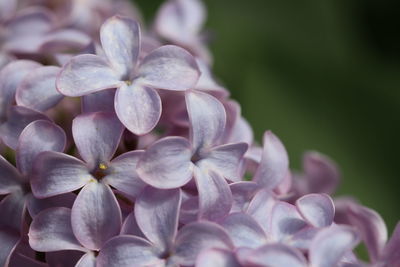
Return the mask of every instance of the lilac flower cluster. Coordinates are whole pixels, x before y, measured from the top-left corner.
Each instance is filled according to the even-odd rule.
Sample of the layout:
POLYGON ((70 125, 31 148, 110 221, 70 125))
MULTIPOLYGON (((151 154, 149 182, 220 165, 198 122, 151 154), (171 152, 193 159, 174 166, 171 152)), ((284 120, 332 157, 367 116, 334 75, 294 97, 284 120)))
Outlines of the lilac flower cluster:
POLYGON ((202 29, 205 18, 205 10, 200 0, 169 0, 161 6, 152 27, 144 28, 138 10, 127 1, 85 0, 0 0, 0 153, 0 250, 0 266, 90 266, 109 267, 140 266, 195 266, 199 267, 308 266, 400 266, 400 223, 389 240, 385 224, 379 214, 349 198, 331 198, 340 180, 337 166, 330 159, 314 151, 304 154, 304 168, 302 174, 291 172, 284 144, 270 131, 265 132, 262 146, 254 142, 251 127, 241 115, 240 106, 229 97, 229 92, 215 81, 210 69, 212 58, 206 46, 202 29), (352 250, 362 241, 368 250, 370 264, 358 259, 352 250))

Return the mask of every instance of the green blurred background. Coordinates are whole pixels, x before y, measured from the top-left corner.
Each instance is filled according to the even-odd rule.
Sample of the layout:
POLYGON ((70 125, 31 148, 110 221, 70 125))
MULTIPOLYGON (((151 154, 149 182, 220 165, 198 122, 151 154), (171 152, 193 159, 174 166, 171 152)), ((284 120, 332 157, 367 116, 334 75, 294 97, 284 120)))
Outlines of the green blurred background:
MULTIPOLYGON (((328 155, 338 163, 343 175, 342 183, 337 195, 352 195, 368 206, 382 214, 391 232, 400 217, 400 194, 399 163, 400 143, 399 139, 400 91, 400 6, 398 1, 374 0, 247 0, 206 0, 208 19, 206 27, 215 37, 210 47, 214 55, 214 72, 232 92, 232 96, 241 103, 243 113, 255 130, 256 137, 259 142, 265 129, 271 129, 283 140, 290 155, 292 168, 300 170, 302 153, 307 150, 316 150, 328 155)), ((162 0, 136 0, 147 21, 151 20, 162 0)))

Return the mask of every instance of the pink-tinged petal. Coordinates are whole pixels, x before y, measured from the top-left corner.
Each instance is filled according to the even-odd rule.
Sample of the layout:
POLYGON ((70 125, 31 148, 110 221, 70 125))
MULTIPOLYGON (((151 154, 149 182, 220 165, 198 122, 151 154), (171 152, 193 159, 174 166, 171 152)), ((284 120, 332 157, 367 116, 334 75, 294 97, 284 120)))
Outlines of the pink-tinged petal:
POLYGON ((332 160, 325 156, 316 152, 309 152, 304 155, 303 160, 303 167, 308 184, 308 188, 309 192, 316 193, 321 193, 332 194, 336 189, 338 185, 340 178, 340 174, 337 166, 332 160))
POLYGON ((307 223, 302 219, 295 206, 285 202, 281 201, 277 202, 272 210, 271 217, 271 222, 270 233, 272 238, 277 241, 282 241, 286 240, 307 226, 307 223))
POLYGON ((239 182, 233 183, 229 185, 232 193, 233 201, 231 212, 236 212, 243 211, 247 210, 249 204, 251 200, 256 193, 259 189, 259 185, 253 182, 241 181, 243 182, 239 182))
POLYGON ((125 219, 121 228, 120 236, 121 235, 132 235, 143 238, 146 238, 139 227, 136 220, 134 211, 132 211, 125 219))
POLYGON ((71 225, 71 210, 67 208, 58 207, 60 208, 51 208, 43 211, 33 218, 29 231, 29 243, 32 248, 37 251, 46 252, 65 250, 75 250, 86 251, 74 236, 71 225))
POLYGON ((268 244, 247 253, 242 256, 239 251, 238 255, 239 261, 245 266, 273 267, 282 267, 286 266, 295 267, 304 267, 308 266, 305 257, 301 253, 301 252, 283 244, 268 244))
POLYGON ((236 248, 237 247, 244 247, 255 248, 260 246, 266 243, 267 239, 266 235, 264 231, 256 221, 250 216, 244 213, 238 212, 240 213, 232 213, 223 220, 221 224, 229 234, 236 248))
POLYGON ((155 89, 145 86, 139 84, 135 82, 129 86, 125 84, 118 88, 115 97, 115 110, 120 120, 128 130, 137 135, 143 135, 151 131, 157 124, 161 115, 161 101, 160 97, 155 89))
POLYGON ((349 227, 345 226, 333 226, 320 231, 313 240, 309 252, 309 260, 312 266, 323 267, 327 267, 336 266, 341 259, 346 253, 350 251, 356 246, 359 241, 359 239, 355 230, 349 227))
POLYGON ((205 8, 201 1, 197 0, 171 0, 164 3, 161 7, 156 17, 155 28, 158 34, 171 41, 183 44, 191 44, 197 40, 197 36, 201 29, 205 20, 205 8))
POLYGON ((135 214, 136 220, 141 230, 147 238, 149 240, 163 251, 166 251, 172 247, 176 235, 178 224, 178 217, 181 204, 181 194, 180 189, 176 189, 164 190, 147 187, 141 195, 137 199, 135 205, 135 214))
POLYGON ((225 178, 231 181, 240 181, 239 169, 240 163, 242 160, 244 154, 249 146, 245 143, 238 143, 236 144, 232 144, 222 145, 214 148, 207 154, 202 161, 201 159, 202 165, 218 173, 225 178))
POLYGON ((231 135, 229 137, 229 142, 235 143, 238 142, 244 142, 250 145, 253 143, 254 137, 253 131, 249 123, 242 117, 240 117, 233 126, 231 135))
POLYGON ((271 214, 274 206, 277 202, 276 198, 270 190, 266 189, 260 189, 254 196, 250 202, 246 211, 246 213, 253 217, 259 224, 264 230, 267 234, 270 230, 271 222, 271 214))
POLYGON ((121 155, 116 158, 111 162, 103 181, 108 184, 112 186, 118 190, 130 196, 137 197, 145 187, 146 185, 139 177, 136 171, 137 164, 144 151, 131 151, 121 155))
POLYGON ((114 16, 105 21, 101 27, 100 32, 100 37, 101 43, 108 60, 113 68, 119 75, 125 79, 129 79, 136 65, 140 49, 140 31, 139 24, 135 21, 126 17, 114 16))
POLYGON ((26 204, 25 206, 26 199, 25 195, 20 191, 16 191, 8 195, 1 200, 0 205, 0 227, 4 227, 15 230, 19 232, 23 225, 23 220, 25 216, 26 204))
POLYGON ((207 170, 200 166, 194 168, 194 176, 199 196, 199 218, 210 220, 214 221, 222 218, 228 214, 232 206, 232 194, 230 190, 229 186, 226 180, 221 176, 217 173, 211 170, 207 170))
POLYGON ((328 195, 324 194, 309 194, 300 198, 296 201, 296 205, 300 213, 307 222, 316 227, 326 227, 332 224, 334 219, 335 209, 333 201, 328 195))
POLYGON ((18 139, 20 134, 27 125, 32 122, 38 120, 51 120, 47 116, 39 112, 20 106, 14 106, 9 109, 8 117, 6 122, 0 125, 0 135, 4 143, 11 148, 16 149, 18 144, 18 139))
POLYGON ((33 70, 25 76, 23 80, 20 84, 17 89, 16 96, 16 100, 17 104, 23 106, 36 110, 40 111, 44 111, 54 106, 60 102, 63 97, 56 89, 55 83, 57 74, 58 74, 61 68, 53 66, 43 66, 45 67, 40 67, 33 70))
POLYGON ((0 238, 1 242, 0 251, 0 266, 8 266, 9 261, 12 254, 21 238, 19 232, 20 231, 13 231, 9 229, 1 227, 0 228, 0 238))
POLYGON ((103 111, 108 112, 114 112, 114 107, 115 89, 108 89, 110 90, 105 90, 93 93, 86 95, 81 98, 82 108, 82 113, 86 113, 103 111))
POLYGON ((2 68, 0 72, 0 121, 5 119, 8 108, 13 104, 16 91, 21 82, 27 74, 36 68, 42 66, 38 63, 30 60, 16 60, 2 68))
POLYGON ((277 186, 280 182, 284 180, 289 171, 289 163, 288 156, 286 150, 284 146, 277 136, 274 135, 271 131, 267 131, 264 135, 263 140, 263 149, 262 158, 259 166, 254 177, 254 181, 267 188, 272 189, 277 186))
POLYGON ((77 263, 75 266, 76 267, 96 267, 96 258, 93 252, 89 252, 85 254, 81 257, 81 258, 77 263))
POLYGON ((392 236, 385 247, 381 258, 389 264, 389 266, 396 266, 400 265, 400 249, 399 251, 400 243, 400 223, 397 223, 397 224, 393 232, 392 236))
POLYGON ((31 193, 27 195, 27 207, 28 211, 32 218, 34 217, 40 212, 46 209, 55 207, 59 207, 72 208, 72 206, 75 200, 76 196, 74 193, 68 193, 51 197, 45 199, 41 199, 35 198, 31 193))
POLYGON ((20 183, 22 180, 19 173, 16 168, 0 155, 0 174, 1 172, 0 179, 0 195, 2 195, 10 193, 20 188, 20 183))
POLYGON ((157 249, 150 243, 146 240, 138 237, 132 236, 125 236, 121 235, 110 240, 104 245, 99 254, 97 258, 97 262, 98 266, 117 267, 145 266, 158 266, 163 260, 159 259, 158 255, 161 252, 157 249))
POLYGON ((66 143, 66 135, 63 129, 57 125, 49 121, 45 120, 38 120, 31 123, 24 128, 20 135, 18 144, 16 152, 16 159, 17 167, 21 173, 26 174, 30 173, 32 170, 32 166, 35 159, 38 154, 44 151, 52 151, 61 152, 64 150, 66 143))
POLYGON ((120 232, 122 221, 120 208, 114 194, 108 186, 93 180, 94 181, 88 184, 81 190, 76 199, 72 208, 72 220, 71 218, 73 232, 82 245, 92 250, 99 250, 106 241, 120 232))
POLYGON ((308 226, 299 231, 289 238, 289 239, 285 242, 291 246, 301 250, 305 252, 307 252, 315 235, 319 232, 321 228, 316 228, 312 226, 308 226))
POLYGON ((62 94, 68 96, 81 96, 98 91, 119 87, 121 84, 120 78, 103 58, 95 55, 87 54, 74 56, 68 63, 64 65, 56 81, 57 90, 62 94))
POLYGON ((71 156, 62 153, 47 151, 38 155, 34 163, 33 170, 33 174, 31 180, 31 187, 34 195, 39 198, 45 198, 69 192, 71 192, 80 188, 93 179, 86 166, 83 162, 71 156))
POLYGON ((388 236, 387 228, 384 221, 380 215, 375 211, 366 207, 359 205, 351 205, 348 210, 348 214, 351 226, 352 225, 359 231, 361 239, 364 241, 369 253, 370 261, 375 263, 379 258, 383 250, 387 240, 388 236))
POLYGON ((194 91, 189 91, 185 93, 187 109, 191 125, 190 131, 194 151, 196 151, 209 148, 217 143, 222 136, 224 132, 226 117, 225 109, 221 102, 214 97, 205 93, 194 91))
POLYGON ((215 248, 209 248, 211 249, 204 250, 200 253, 199 254, 196 260, 195 266, 198 267, 242 267, 238 261, 236 260, 235 255, 231 252, 227 250, 215 248))
POLYGON ((190 162, 191 154, 190 143, 185 138, 179 137, 166 137, 156 142, 149 146, 139 161, 137 169, 140 178, 149 184, 157 188, 165 189, 174 188, 179 188, 188 182, 192 177, 194 165, 190 162))
POLYGON ((200 74, 196 61, 190 53, 180 47, 172 45, 166 45, 154 50, 145 57, 141 63, 138 70, 138 80, 143 83, 151 87, 171 90, 182 91, 193 88, 197 82, 200 74))
POLYGON ((194 265, 197 255, 202 251, 209 248, 218 248, 230 250, 233 249, 234 246, 229 236, 225 230, 220 226, 214 223, 205 221, 201 221, 188 224, 181 228, 178 233, 175 244, 175 254, 174 256, 181 265, 194 265))

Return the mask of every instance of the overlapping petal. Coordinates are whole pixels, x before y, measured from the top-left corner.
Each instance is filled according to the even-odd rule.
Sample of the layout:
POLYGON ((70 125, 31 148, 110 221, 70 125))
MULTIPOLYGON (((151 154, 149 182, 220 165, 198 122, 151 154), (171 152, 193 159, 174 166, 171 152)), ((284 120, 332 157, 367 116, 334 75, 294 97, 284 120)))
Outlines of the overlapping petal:
POLYGON ((198 267, 241 267, 240 263, 236 260, 235 255, 231 252, 227 250, 215 248, 210 248, 212 249, 203 250, 198 256, 196 260, 195 266, 198 267))
POLYGON ((302 197, 296 201, 296 205, 303 218, 312 225, 316 227, 324 227, 328 226, 332 224, 334 218, 335 210, 334 204, 332 200, 328 195, 324 194, 309 194, 302 197))
POLYGON ((7 194, 12 192, 20 188, 20 183, 22 180, 19 173, 14 166, 9 163, 6 159, 0 155, 0 174, 1 172, 0 179, 0 195, 7 194))

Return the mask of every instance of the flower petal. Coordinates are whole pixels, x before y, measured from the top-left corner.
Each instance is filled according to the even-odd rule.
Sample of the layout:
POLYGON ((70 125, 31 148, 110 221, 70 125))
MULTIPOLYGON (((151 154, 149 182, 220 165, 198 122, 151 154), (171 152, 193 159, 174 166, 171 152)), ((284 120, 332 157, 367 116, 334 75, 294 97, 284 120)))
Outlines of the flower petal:
POLYGON ((89 253, 84 254, 76 264, 75 267, 96 267, 96 259, 95 255, 91 252, 87 252, 89 253))
POLYGON ((148 133, 155 127, 159 120, 161 115, 161 100, 156 90, 146 86, 141 85, 137 83, 133 83, 132 85, 128 86, 125 84, 118 88, 115 97, 115 110, 119 118, 126 128, 135 134, 140 135, 148 133))
POLYGON ((276 186, 282 181, 283 181, 289 170, 288 169, 289 165, 288 156, 285 148, 277 136, 274 135, 271 131, 267 131, 264 135, 263 142, 263 152, 261 161, 259 166, 253 179, 254 181, 267 188, 272 189, 276 186))
POLYGON ((61 153, 50 151, 46 151, 38 155, 34 163, 33 170, 33 174, 31 180, 32 193, 39 198, 44 198, 53 196, 73 191, 80 188, 90 181, 92 177, 85 164, 81 161, 71 156, 61 153))
POLYGON ((137 199, 135 205, 135 214, 136 220, 141 230, 148 239, 149 240, 163 251, 166 251, 171 248, 176 235, 178 224, 178 217, 181 204, 181 193, 179 189, 164 190, 147 187, 141 195, 137 199))
POLYGON ((226 118, 225 110, 221 102, 220 102, 214 97, 205 93, 194 91, 185 92, 187 109, 191 125, 191 136, 193 148, 195 152, 204 148, 210 148, 213 144, 214 146, 223 134, 225 126, 226 118))
POLYGON ((16 159, 17 167, 23 174, 27 174, 31 172, 33 163, 35 159, 38 154, 44 151, 52 151, 61 152, 64 150, 66 143, 66 135, 63 129, 57 125, 49 121, 45 120, 36 120, 24 128, 20 135, 18 144, 16 152, 16 159))
POLYGON ((56 81, 57 90, 62 94, 68 96, 81 96, 101 90, 119 87, 121 83, 120 78, 109 65, 105 60, 98 56, 89 54, 74 56, 69 62, 64 65, 56 81))
POLYGON ((231 212, 246 211, 250 202, 253 197, 259 189, 259 185, 253 182, 242 181, 240 182, 233 183, 229 185, 232 193, 233 201, 231 212))
POLYGON ((239 260, 243 265, 248 266, 273 267, 281 267, 285 266, 296 267, 304 267, 308 266, 306 260, 302 254, 298 251, 290 247, 283 244, 267 244, 252 251, 246 254, 246 256, 244 257, 239 256, 239 260))
POLYGON ((106 90, 100 91, 86 95, 81 98, 82 102, 82 113, 86 113, 103 111, 108 112, 114 112, 114 105, 115 89, 108 89, 110 90, 106 90))
POLYGON ((23 106, 39 111, 44 111, 56 105, 64 97, 56 89, 55 83, 57 74, 59 73, 60 69, 59 67, 51 66, 43 66, 45 67, 40 67, 33 70, 28 74, 24 78, 20 85, 18 86, 16 94, 16 100, 17 104, 23 106))
POLYGON ((307 222, 316 227, 325 227, 331 225, 334 219, 335 209, 333 201, 328 195, 324 194, 309 194, 300 198, 296 201, 296 205, 300 213, 307 222))
POLYGON ((151 87, 171 90, 182 91, 193 88, 197 82, 200 74, 197 64, 193 56, 188 52, 182 48, 172 45, 166 45, 154 50, 145 57, 141 63, 138 70, 138 79, 143 83, 151 87))
POLYGON ((385 247, 381 258, 386 261, 389 265, 390 267, 390 263, 393 266, 400 265, 400 255, 399 251, 400 243, 400 223, 397 223, 397 224, 393 232, 392 236, 385 247))
POLYGON ((63 250, 75 250, 86 251, 74 236, 71 225, 71 210, 67 208, 58 207, 60 208, 54 208, 46 209, 33 218, 29 231, 29 245, 35 250, 43 252, 47 252, 63 250))
POLYGON ((81 190, 76 199, 72 208, 72 229, 77 239, 87 248, 94 250, 100 249, 105 242, 112 237, 118 234, 122 225, 121 211, 117 201, 112 191, 108 186, 93 180, 94 181, 88 184, 81 190))
POLYGON ((371 262, 376 262, 379 258, 383 250, 387 240, 388 236, 387 228, 384 221, 380 215, 375 211, 366 207, 359 205, 350 205, 348 210, 348 214, 350 222, 352 226, 356 227, 360 234, 361 239, 365 242, 369 255, 371 262))
POLYGON ((108 60, 113 68, 119 75, 125 79, 129 79, 136 65, 140 49, 140 31, 139 24, 135 21, 126 17, 115 16, 106 20, 101 27, 100 32, 100 37, 101 43, 108 60))
POLYGON ((1 172, 0 179, 0 195, 2 195, 10 193, 20 188, 20 184, 21 180, 20 175, 15 167, 12 165, 5 159, 0 155, 0 174, 1 172))
POLYGON ((225 178, 231 181, 240 181, 239 168, 242 158, 248 147, 247 143, 239 143, 235 144, 228 144, 215 147, 211 150, 203 160, 201 160, 202 164, 208 168, 218 173, 225 178))
POLYGON ((73 193, 68 193, 51 197, 49 198, 43 199, 39 199, 34 197, 33 194, 29 193, 28 195, 27 193, 27 207, 28 211, 32 218, 33 218, 40 212, 49 208, 59 207, 72 208, 72 206, 76 197, 77 196, 73 193))
POLYGON ((12 106, 9 110, 8 118, 6 122, 0 125, 0 135, 2 139, 5 144, 13 149, 17 149, 19 135, 28 124, 36 120, 51 120, 47 116, 39 112, 20 106, 12 106))
POLYGON ((0 251, 0 266, 8 266, 9 261, 12 254, 21 238, 19 232, 20 231, 10 231, 9 229, 0 227, 0 239, 2 243, 1 242, 0 251))
POLYGON ((156 142, 149 146, 139 161, 137 171, 141 179, 152 186, 163 189, 178 188, 187 183, 192 178, 193 170, 193 165, 190 160, 191 156, 190 144, 185 138, 179 137, 166 137, 156 142))
POLYGON ((196 260, 195 266, 198 267, 241 267, 240 263, 238 262, 232 252, 231 252, 227 250, 215 248, 209 248, 211 249, 204 250, 200 253, 199 254, 196 260))
POLYGON ((188 224, 181 228, 178 233, 176 240, 176 247, 174 256, 181 265, 194 265, 197 255, 202 251, 209 248, 233 249, 233 244, 229 236, 223 228, 217 224, 205 221, 201 221, 188 224))
POLYGON ((270 231, 271 221, 271 216, 272 210, 277 201, 273 194, 270 190, 264 188, 258 191, 254 196, 250 202, 246 211, 246 213, 253 217, 264 230, 266 233, 270 231))
POLYGON ((266 243, 267 239, 266 235, 264 231, 256 221, 250 216, 244 213, 239 212, 237 213, 232 213, 223 220, 221 224, 229 234, 236 248, 240 247, 244 247, 255 248, 260 246, 266 243))
POLYGON ((132 235, 146 239, 144 238, 146 238, 140 229, 137 223, 134 212, 133 210, 125 219, 122 226, 121 230, 120 235, 132 235))
POLYGON ((110 163, 109 170, 103 181, 109 184, 118 190, 130 196, 137 197, 146 185, 139 177, 136 171, 138 161, 139 161, 140 156, 145 152, 141 151, 131 151, 121 155, 116 158, 110 163))
POLYGON ((155 248, 149 242, 144 239, 138 237, 132 236, 127 236, 122 235, 114 238, 109 241, 104 245, 99 254, 97 258, 98 266, 119 267, 142 266, 158 266, 155 264, 163 262, 158 258, 159 251, 155 248))
POLYGON ((358 237, 355 230, 347 226, 334 226, 321 230, 316 236, 313 240, 309 252, 309 259, 311 266, 325 267, 336 266, 341 259, 346 253, 350 251, 356 246, 359 241, 358 237))
POLYGON ((216 220, 220 219, 228 214, 232 206, 232 194, 230 190, 229 186, 225 179, 215 172, 211 170, 204 170, 201 166, 194 169, 194 176, 199 196, 199 218, 210 220, 216 220))
POLYGON ((0 72, 0 121, 5 119, 8 108, 13 104, 15 95, 17 88, 25 76, 31 71, 41 66, 40 64, 34 61, 28 60, 16 60, 2 68, 0 72))
POLYGON ((3 227, 21 232, 20 231, 23 225, 25 215, 26 205, 25 206, 26 199, 25 195, 20 191, 16 191, 6 196, 1 200, 0 205, 0 227, 3 227))
POLYGON ((88 163, 91 168, 96 167, 99 163, 107 164, 114 154, 117 148, 121 138, 124 127, 113 113, 99 112, 95 113, 81 114, 74 119, 72 125, 72 131, 74 140, 77 147, 82 158, 88 163))

